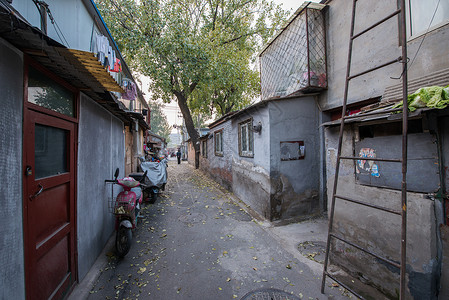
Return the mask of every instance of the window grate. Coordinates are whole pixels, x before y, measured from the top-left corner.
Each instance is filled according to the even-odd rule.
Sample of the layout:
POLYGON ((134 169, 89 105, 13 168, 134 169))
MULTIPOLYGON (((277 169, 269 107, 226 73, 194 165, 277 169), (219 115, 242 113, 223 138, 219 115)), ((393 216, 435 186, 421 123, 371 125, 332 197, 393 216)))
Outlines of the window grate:
POLYGON ((326 64, 326 54, 324 17, 321 11, 316 9, 307 8, 288 25, 284 30, 260 56, 261 70, 261 79, 262 99, 266 99, 280 97, 284 97, 299 91, 317 91, 327 87, 326 64))

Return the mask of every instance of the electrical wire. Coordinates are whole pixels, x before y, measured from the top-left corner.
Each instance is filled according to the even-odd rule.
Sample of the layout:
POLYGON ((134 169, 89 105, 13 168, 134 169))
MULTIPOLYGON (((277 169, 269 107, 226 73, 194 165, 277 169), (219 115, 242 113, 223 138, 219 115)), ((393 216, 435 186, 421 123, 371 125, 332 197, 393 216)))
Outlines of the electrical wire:
POLYGON ((32 0, 38 10, 40 17, 42 23, 44 23, 44 17, 46 17, 42 14, 41 7, 42 6, 46 5, 46 11, 55 30, 55 31, 61 42, 66 44, 68 48, 70 48, 69 44, 64 35, 62 31, 54 18, 48 5, 43 1, 36 0, 32 0))
POLYGON ((66 43, 68 48, 70 48, 69 44, 64 35, 58 24, 54 18, 51 12, 49 7, 47 7, 47 13, 50 19, 52 24, 54 27, 56 33, 60 39, 61 41, 66 43), (62 35, 62 39, 60 35, 60 33, 62 35), (59 34, 58 32, 59 30, 59 34))
POLYGON ((409 69, 411 68, 418 54, 425 39, 429 31, 434 19, 436 14, 438 10, 439 5, 441 0, 438 0, 436 7, 430 22, 425 34, 424 35, 419 46, 411 63, 410 64, 409 69))

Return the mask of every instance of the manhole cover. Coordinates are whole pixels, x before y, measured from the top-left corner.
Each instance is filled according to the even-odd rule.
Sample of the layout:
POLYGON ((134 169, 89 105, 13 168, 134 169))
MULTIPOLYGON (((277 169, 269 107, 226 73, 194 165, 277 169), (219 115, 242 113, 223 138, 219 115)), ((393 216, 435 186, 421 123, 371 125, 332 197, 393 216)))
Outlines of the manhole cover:
POLYGON ((183 215, 178 218, 178 220, 187 224, 193 224, 201 222, 206 220, 207 218, 204 214, 192 212, 183 215))
POLYGON ((325 242, 317 241, 307 241, 299 244, 298 247, 299 252, 304 256, 309 259, 315 261, 319 263, 324 263, 325 258, 326 244, 325 242))
POLYGON ((301 299, 297 297, 284 291, 278 289, 268 288, 266 289, 259 289, 248 293, 240 300, 299 300, 301 299))

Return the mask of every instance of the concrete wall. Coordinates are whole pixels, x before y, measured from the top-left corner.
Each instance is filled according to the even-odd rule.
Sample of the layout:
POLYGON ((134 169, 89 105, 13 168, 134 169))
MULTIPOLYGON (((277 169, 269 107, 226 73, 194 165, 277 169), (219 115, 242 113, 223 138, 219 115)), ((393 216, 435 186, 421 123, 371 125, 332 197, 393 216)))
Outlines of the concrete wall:
POLYGON ((200 168, 206 171, 220 183, 229 189, 256 213, 268 220, 285 220, 302 219, 314 214, 320 212, 320 141, 318 125, 319 119, 319 112, 314 97, 304 97, 302 98, 273 101, 251 108, 210 130, 211 134, 223 129, 223 138, 224 156, 215 156, 214 138, 207 140, 208 145, 207 158, 201 157, 200 168), (262 129, 260 133, 254 132, 254 153, 253 157, 240 156, 238 139, 239 123, 246 121, 251 118, 254 125, 262 124, 262 129), (280 148, 280 143, 286 141, 304 141, 307 153, 305 159, 292 161, 281 161, 280 148))
MULTIPOLYGON (((70 48, 86 51, 90 51, 92 30, 99 32, 98 28, 81 0, 47 0, 45 1, 49 6, 50 10, 56 22, 68 43, 68 44, 59 37, 62 33, 57 34, 55 28, 47 16, 47 22, 48 36, 62 44, 70 48)), ((40 21, 40 16, 37 8, 32 1, 24 0, 14 0, 12 3, 13 7, 17 9, 27 21, 37 28, 41 28, 40 21)))
POLYGON ((250 206, 253 210, 268 220, 272 220, 273 215, 271 211, 270 196, 272 190, 270 176, 270 133, 271 131, 269 119, 269 111, 266 106, 261 106, 248 110, 244 113, 232 119, 231 124, 232 139, 229 147, 232 149, 233 156, 232 165, 232 190, 245 204, 250 206), (239 123, 249 119, 253 118, 253 125, 262 124, 262 129, 260 133, 253 132, 254 144, 254 157, 244 157, 239 155, 239 146, 238 139, 239 123))
POLYGON ((23 198, 22 188, 23 184, 22 177, 22 150, 23 144, 22 140, 23 96, 23 54, 5 41, 0 39, 0 87, 2 97, 0 115, 0 140, 0 175, 3 181, 0 187, 0 199, 1 204, 0 215, 0 299, 25 299, 23 237, 23 208, 22 204, 23 198))
MULTIPOLYGON (((408 200, 407 263, 407 292, 412 299, 435 299, 436 285, 438 272, 436 222, 434 202, 423 194, 409 192, 407 196, 408 200)), ((397 262, 400 260, 401 217, 366 207, 337 200, 335 211, 334 227, 336 233, 373 252, 397 262)), ((341 266, 354 276, 360 278, 365 282, 376 287, 391 297, 395 297, 399 287, 399 270, 369 256, 346 244, 338 243, 333 243, 334 250, 330 262, 341 266)), ((401 209, 401 191, 381 188, 364 186, 356 183, 354 162, 342 159, 341 163, 337 194, 354 198, 376 205, 387 207, 397 210, 401 209)), ((327 170, 327 182, 330 200, 335 173, 335 168, 338 139, 338 127, 326 128, 327 170)), ((342 152, 342 156, 353 156, 354 146, 354 131, 348 126, 345 131, 342 152)), ((401 140, 401 135, 396 137, 401 140)))
MULTIPOLYGON (((108 199, 113 198, 111 184, 105 184, 104 179, 112 179, 116 168, 120 168, 120 177, 124 177, 125 163, 125 151, 124 144, 123 123, 82 93, 80 107, 78 158, 77 219, 77 227, 78 267, 79 277, 81 281, 98 256, 114 230, 114 216, 108 212, 108 199)), ((114 187, 115 194, 119 188, 114 187)))
POLYGON ((270 154, 271 166, 270 170, 272 191, 271 196, 272 214, 275 219, 300 219, 320 212, 319 192, 320 182, 320 145, 318 125, 319 117, 318 108, 314 97, 303 97, 293 99, 269 102, 270 122, 270 154), (281 161, 281 154, 280 143, 287 141, 303 141, 305 148, 305 158, 299 160, 281 161))
MULTIPOLYGON (((340 0, 334 0, 329 3, 326 13, 327 45, 328 80, 328 89, 319 100, 323 110, 335 108, 342 105, 347 65, 350 27, 352 8, 352 1, 340 0)), ((353 75, 401 56, 401 49, 398 44, 397 27, 397 18, 393 18, 380 26, 355 40, 353 48, 351 75, 353 75)), ((408 73, 409 81, 424 76, 428 73, 444 69, 449 67, 448 35, 449 31, 449 24, 435 28, 427 34, 419 52, 408 73)), ((391 79, 390 77, 399 77, 402 71, 401 64, 397 63, 380 70, 362 76, 351 81, 348 99, 348 103, 353 103, 371 98, 382 96, 386 87, 399 84, 400 80, 391 79)), ((356 20, 355 33, 359 32, 396 10, 396 1, 361 1, 357 2, 358 17, 356 20)), ((413 60, 424 35, 409 38, 408 46, 408 57, 413 60)))

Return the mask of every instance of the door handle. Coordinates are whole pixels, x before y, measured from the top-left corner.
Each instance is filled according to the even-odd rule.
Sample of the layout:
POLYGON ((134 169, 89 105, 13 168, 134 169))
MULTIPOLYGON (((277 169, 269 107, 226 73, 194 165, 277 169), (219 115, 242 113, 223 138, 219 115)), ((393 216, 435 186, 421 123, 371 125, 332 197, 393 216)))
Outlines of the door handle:
POLYGON ((30 196, 30 200, 32 200, 38 196, 43 192, 44 188, 39 182, 38 186, 40 187, 39 191, 34 194, 35 195, 30 196))

